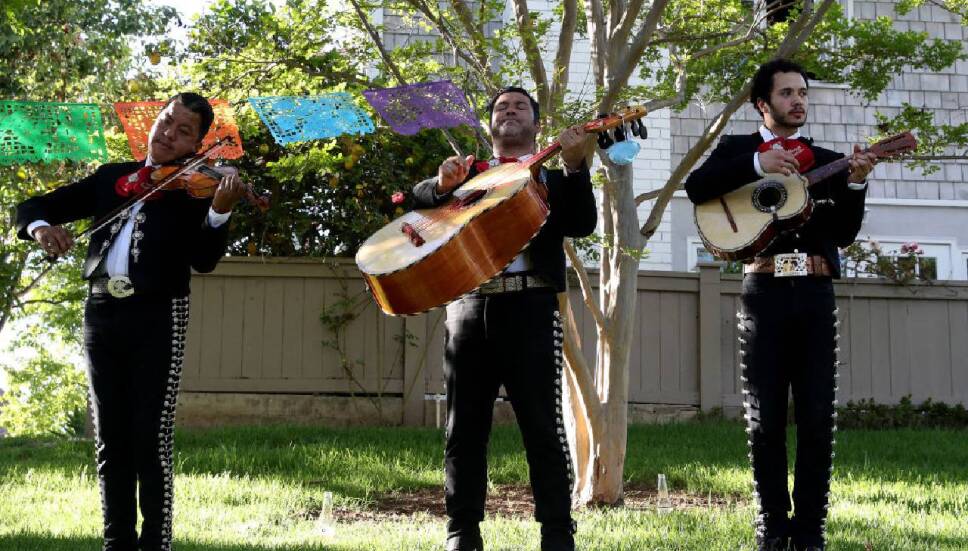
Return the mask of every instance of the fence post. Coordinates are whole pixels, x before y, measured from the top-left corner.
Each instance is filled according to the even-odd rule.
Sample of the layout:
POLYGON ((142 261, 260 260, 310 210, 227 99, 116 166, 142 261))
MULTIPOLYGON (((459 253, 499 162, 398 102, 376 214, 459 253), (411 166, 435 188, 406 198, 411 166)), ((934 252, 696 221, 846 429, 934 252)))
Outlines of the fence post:
POLYGON ((714 262, 701 262, 697 264, 700 273, 699 290, 699 351, 700 383, 700 411, 706 412, 723 406, 721 350, 721 283, 720 270, 724 263, 716 261, 714 262))
POLYGON ((426 389, 424 369, 424 362, 420 361, 425 355, 424 350, 429 344, 430 337, 427 333, 428 316, 424 314, 418 316, 402 318, 404 333, 407 337, 404 347, 403 380, 403 416, 402 423, 406 426, 423 426, 425 412, 424 397, 426 389), (411 337, 416 346, 408 345, 411 337))

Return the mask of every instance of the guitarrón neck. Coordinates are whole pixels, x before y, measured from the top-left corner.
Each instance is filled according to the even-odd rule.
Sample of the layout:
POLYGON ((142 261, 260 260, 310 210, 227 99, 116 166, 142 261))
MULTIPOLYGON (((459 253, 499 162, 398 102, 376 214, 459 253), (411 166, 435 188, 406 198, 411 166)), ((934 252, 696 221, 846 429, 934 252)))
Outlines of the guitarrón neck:
POLYGON ((838 173, 849 167, 849 157, 845 157, 813 170, 804 175, 808 182, 808 186, 813 185, 838 173))
POLYGON ((531 167, 542 164, 556 154, 561 148, 560 142, 556 140, 550 145, 537 153, 525 161, 526 166, 531 167))

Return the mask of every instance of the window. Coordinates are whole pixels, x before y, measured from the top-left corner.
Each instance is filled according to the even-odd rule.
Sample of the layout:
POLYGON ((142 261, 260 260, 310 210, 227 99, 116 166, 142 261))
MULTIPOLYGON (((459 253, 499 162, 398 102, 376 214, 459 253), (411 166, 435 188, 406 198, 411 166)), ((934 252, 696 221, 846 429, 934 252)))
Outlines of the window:
POLYGON ((904 256, 892 255, 890 256, 880 256, 879 259, 890 260, 899 269, 906 271, 913 271, 917 279, 930 281, 937 280, 937 258, 920 255, 913 257, 906 255, 904 256))
MULTIPOLYGON (((687 238, 687 244, 688 248, 687 255, 687 269, 690 271, 698 271, 697 265, 701 262, 711 262, 719 260, 709 251, 705 247, 699 239, 695 237, 687 238)), ((726 261, 726 265, 722 267, 720 271, 724 273, 734 273, 743 274, 743 264, 738 261, 726 261)))
MULTIPOLYGON (((860 240, 856 243, 869 253, 872 242, 876 242, 881 251, 877 259, 890 261, 897 269, 912 271, 917 279, 926 280, 947 280, 961 278, 960 267, 956 270, 953 260, 956 251, 953 242, 918 240, 919 239, 883 238, 871 237, 866 240, 860 240), (922 253, 913 257, 901 249, 908 243, 916 243, 922 253)), ((841 251, 841 266, 845 277, 877 277, 872 266, 863 261, 856 262, 856 254, 852 256, 850 250, 841 251)))

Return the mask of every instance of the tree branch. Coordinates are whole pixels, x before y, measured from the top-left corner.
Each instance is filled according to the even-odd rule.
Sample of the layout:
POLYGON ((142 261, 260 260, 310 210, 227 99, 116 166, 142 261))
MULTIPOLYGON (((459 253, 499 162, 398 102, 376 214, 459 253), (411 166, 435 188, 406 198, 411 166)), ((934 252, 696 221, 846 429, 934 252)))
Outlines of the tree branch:
MULTIPOLYGON (((563 0, 564 11, 558 39, 558 47, 553 67, 551 91, 549 100, 552 106, 557 106, 561 104, 568 89, 569 75, 568 71, 571 59, 572 49, 577 22, 577 0, 563 0)), ((552 122, 558 118, 557 109, 546 111, 546 115, 552 122)))
MULTIPOLYGON (((637 206, 644 202, 657 198, 665 187, 653 190, 641 194, 635 197, 636 206, 637 206)), ((684 189, 684 187, 681 183, 674 191, 679 191, 684 189)))
POLYGON ((737 46, 753 40, 757 36, 752 27, 749 32, 744 36, 738 38, 696 51, 690 54, 690 60, 698 59, 715 53, 724 49, 737 46))
POLYGON ((539 105, 542 112, 548 112, 550 108, 550 98, 548 81, 544 65, 535 35, 534 28, 526 0, 513 0, 517 24, 522 46, 536 89, 539 105))
POLYGON ((461 47, 454 35, 448 27, 443 17, 436 16, 424 0, 405 0, 408 4, 422 14, 434 25, 436 30, 459 56, 467 62, 477 75, 480 82, 489 94, 494 92, 498 89, 494 84, 494 79, 489 67, 481 64, 479 60, 474 56, 468 55, 466 49, 461 47))
POLYGON ((559 298, 559 309, 564 311, 564 324, 563 331, 564 335, 563 350, 569 371, 574 378, 575 385, 579 390, 579 400, 586 412, 592 428, 592 434, 601 434, 602 427, 602 403, 596 391, 595 383, 590 370, 583 356, 578 338, 578 332, 570 302, 568 293, 560 293, 559 298))
POLYGON ((616 47, 620 45, 624 45, 628 39, 641 10, 644 0, 630 0, 620 21, 613 30, 608 40, 608 47, 610 51, 617 51, 616 47))
POLYGON ((595 303, 593 299, 594 293, 586 270, 581 259, 578 256, 570 239, 566 239, 563 246, 567 256, 575 270, 578 277, 584 304, 591 313, 595 322, 599 338, 611 344, 611 339, 602 311, 595 303))
MULTIPOLYGON (((361 22, 370 36, 378 50, 382 59, 387 67, 394 76, 400 85, 404 85, 408 84, 401 72, 390 57, 379 35, 369 22, 368 16, 361 8, 356 0, 349 0, 353 6, 361 22)), ((453 136, 444 128, 439 128, 454 151, 459 156, 463 157, 461 150, 453 136)))
POLYGON ((638 63, 661 18, 661 17, 670 0, 654 0, 652 5, 642 25, 636 34, 631 45, 616 63, 610 64, 618 69, 615 75, 610 75, 606 92, 599 104, 599 112, 606 112, 610 110, 621 90, 625 88, 633 71, 638 67, 638 63))
POLYGON ((597 88, 604 87, 605 68, 607 56, 607 29, 605 24, 602 0, 585 0, 586 30, 589 37, 591 62, 594 69, 597 88))

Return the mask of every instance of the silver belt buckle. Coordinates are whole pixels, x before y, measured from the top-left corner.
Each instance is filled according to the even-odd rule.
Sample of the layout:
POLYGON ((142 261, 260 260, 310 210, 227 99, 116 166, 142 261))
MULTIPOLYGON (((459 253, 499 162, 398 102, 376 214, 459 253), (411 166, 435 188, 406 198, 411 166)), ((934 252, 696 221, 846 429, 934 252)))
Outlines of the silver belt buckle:
POLYGON ((794 253, 779 254, 774 256, 774 277, 787 277, 808 276, 807 263, 808 254, 796 252, 794 253))
POLYGON ((116 298, 125 298, 134 294, 134 288, 130 279, 126 276, 121 275, 110 277, 107 282, 107 290, 110 295, 116 298))

